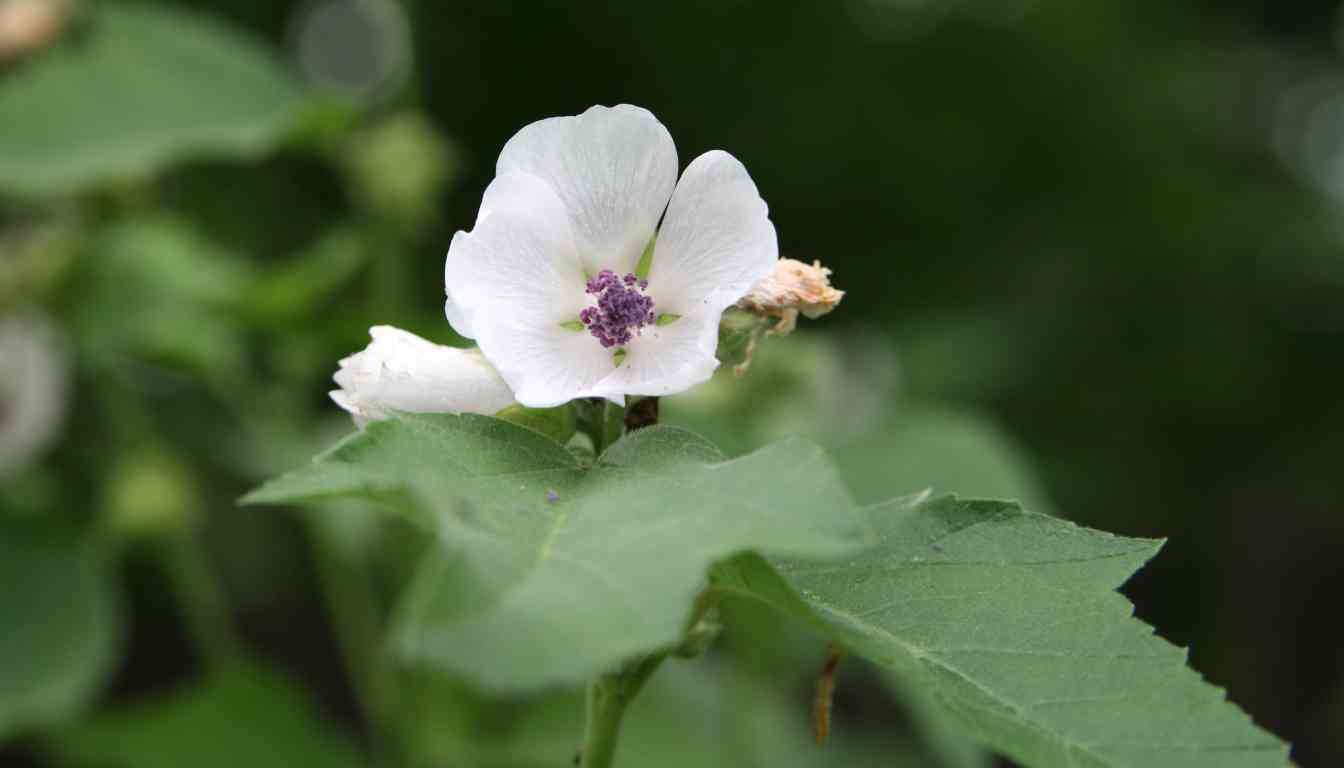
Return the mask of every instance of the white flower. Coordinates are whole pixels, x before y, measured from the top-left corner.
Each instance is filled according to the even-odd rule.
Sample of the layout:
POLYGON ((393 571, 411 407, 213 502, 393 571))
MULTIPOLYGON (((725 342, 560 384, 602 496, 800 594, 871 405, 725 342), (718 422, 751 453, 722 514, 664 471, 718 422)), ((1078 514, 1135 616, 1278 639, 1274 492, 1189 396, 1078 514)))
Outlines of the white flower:
POLYGON ((341 360, 334 380, 342 388, 329 393, 332 399, 351 414, 361 428, 369 421, 387 418, 394 412, 467 412, 492 415, 514 403, 514 397, 505 382, 477 350, 452 348, 435 344, 408 332, 389 326, 377 326, 370 329, 372 341, 364 350, 341 360))
POLYGON ((710 151, 691 162, 677 183, 678 155, 668 131, 647 110, 622 104, 613 108, 595 106, 581 115, 544 119, 524 127, 505 146, 498 160, 496 177, 486 190, 473 231, 455 234, 446 261, 447 316, 455 330, 476 341, 524 406, 551 407, 581 397, 605 397, 619 402, 624 395, 668 395, 706 381, 719 363, 714 357, 720 315, 770 272, 779 252, 767 207, 743 165, 724 151, 710 151), (646 282, 635 277, 638 264, 658 229, 646 282))
POLYGON ((58 434, 64 418, 68 385, 67 368, 62 346, 54 328, 41 317, 33 315, 0 319, 0 478, 29 464, 58 434))

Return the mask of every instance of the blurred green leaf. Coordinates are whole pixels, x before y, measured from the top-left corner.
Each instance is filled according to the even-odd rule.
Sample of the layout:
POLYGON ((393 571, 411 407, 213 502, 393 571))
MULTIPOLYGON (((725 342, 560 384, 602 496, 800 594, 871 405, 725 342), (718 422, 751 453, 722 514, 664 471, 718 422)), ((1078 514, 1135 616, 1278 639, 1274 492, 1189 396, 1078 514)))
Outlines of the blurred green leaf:
POLYGON ((276 325, 291 323, 313 312, 336 290, 349 280, 365 262, 368 248, 362 234, 356 228, 341 226, 325 234, 314 244, 292 258, 279 264, 261 277, 245 298, 247 310, 260 320, 276 325))
POLYGON ((18 731, 52 725, 77 715, 97 694, 116 664, 120 643, 120 623, 115 585, 116 577, 98 546, 72 531, 47 528, 37 521, 20 521, 0 516, 0 742, 18 731))
POLYGON ((1153 635, 1150 627, 1131 618, 1131 605, 1114 590, 1159 550, 1160 542, 1118 537, 1022 510, 1013 503, 942 498, 927 503, 890 502, 869 510, 881 545, 844 564, 824 566, 785 562, 772 565, 751 554, 715 570, 715 585, 729 593, 759 599, 815 624, 847 649, 888 668, 909 686, 928 692, 961 727, 984 744, 1030 766, 1284 766, 1287 746, 1262 730, 1184 664, 1185 653, 1153 635))
POLYGON ((707 385, 666 400, 665 416, 669 423, 683 424, 708 437, 730 454, 792 434, 802 434, 827 446, 856 499, 864 504, 929 489, 979 497, 1015 499, 1037 512, 1049 514, 1053 509, 1032 467, 1010 437, 992 421, 974 411, 954 409, 902 398, 896 385, 895 358, 880 337, 857 335, 836 338, 799 332, 789 337, 764 339, 745 377, 721 369, 707 385))
POLYGON ((1036 476, 1014 444, 993 423, 967 411, 958 411, 906 403, 897 412, 865 433, 833 449, 835 460, 857 501, 864 504, 930 489, 974 497, 1011 499, 1045 515, 1053 510, 1036 476))
POLYGON ((297 765, 330 768, 351 768, 366 764, 350 738, 318 716, 307 696, 284 676, 258 668, 240 666, 214 680, 180 690, 156 700, 105 714, 62 735, 53 743, 58 754, 66 763, 104 768, 235 768, 292 768, 297 765))
POLYGON ((478 415, 408 416, 374 424, 322 456, 312 466, 273 481, 244 499, 251 502, 294 502, 357 494, 383 500, 414 500, 419 514, 436 529, 441 545, 431 552, 408 596, 397 640, 403 653, 490 688, 518 690, 552 684, 582 682, 626 657, 678 642, 690 606, 713 562, 750 548, 803 557, 842 554, 859 544, 860 521, 839 478, 820 448, 800 440, 779 443, 726 463, 713 446, 689 432, 658 426, 629 434, 604 453, 595 468, 585 471, 564 447, 526 428, 478 415))
POLYGON ((62 194, 111 179, 146 176, 184 157, 206 153, 251 156, 266 151, 288 131, 303 103, 300 91, 266 51, 243 33, 200 15, 159 5, 89 3, 86 18, 51 50, 0 79, 0 188, 22 194, 62 194))
POLYGON ((87 261, 84 292, 77 305, 78 339, 88 359, 114 365, 129 357, 171 364, 209 374, 238 369, 245 354, 240 329, 231 316, 232 308, 245 297, 254 279, 254 269, 236 254, 208 240, 177 218, 145 216, 125 220, 104 232, 93 247, 87 261))

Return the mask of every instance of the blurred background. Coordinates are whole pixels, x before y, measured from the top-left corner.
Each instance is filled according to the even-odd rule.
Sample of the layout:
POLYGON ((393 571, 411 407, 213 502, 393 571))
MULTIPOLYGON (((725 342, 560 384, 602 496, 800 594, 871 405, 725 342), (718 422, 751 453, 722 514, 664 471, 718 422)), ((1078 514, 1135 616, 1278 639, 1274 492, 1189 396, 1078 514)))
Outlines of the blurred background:
MULTIPOLYGON (((770 206, 784 256, 827 264, 847 296, 839 312, 767 347, 745 380, 727 376, 666 404, 666 420, 703 430, 732 453, 799 431, 829 444, 862 501, 925 488, 1016 498, 1032 508, 1121 534, 1169 538, 1165 551, 1125 588, 1138 613, 1263 726, 1291 741, 1300 766, 1344 765, 1344 655, 1338 619, 1344 587, 1344 18, 1334 0, 1088 3, 1053 0, 868 0, 662 3, 198 0, 175 2, 0 0, 0 765, 109 765, 564 765, 579 736, 570 697, 532 710, 419 678, 400 692, 415 716, 391 716, 369 662, 416 545, 413 534, 344 506, 310 514, 235 506, 235 498, 268 476, 300 463, 351 428, 326 395, 337 359, 364 347, 370 324, 397 324, 443 343, 457 343, 442 316, 442 262, 453 231, 470 227, 500 146, 524 123, 602 103, 647 106, 672 131, 683 165, 706 149, 724 148, 745 162, 770 206), (527 745, 496 755, 480 734, 520 734, 527 745)), ((729 638, 710 671, 670 677, 632 717, 631 765, 764 765, 807 736, 808 691, 825 644, 743 606, 725 606, 729 638)), ((893 764, 938 765, 885 686, 854 664, 842 678, 831 764, 893 764)))

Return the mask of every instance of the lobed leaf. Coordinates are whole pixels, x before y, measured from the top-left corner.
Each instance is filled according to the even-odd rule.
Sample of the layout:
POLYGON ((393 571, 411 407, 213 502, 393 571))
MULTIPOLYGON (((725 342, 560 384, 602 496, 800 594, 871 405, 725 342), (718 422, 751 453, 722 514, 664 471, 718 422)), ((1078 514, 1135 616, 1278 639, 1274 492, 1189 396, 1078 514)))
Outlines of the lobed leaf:
POLYGON ((844 563, 821 565, 743 556, 715 570, 714 585, 727 593, 758 599, 813 623, 850 651, 884 666, 908 686, 930 694, 974 739, 1023 763, 1035 767, 1280 766, 1288 764, 1286 745, 1260 728, 1185 664, 1185 653, 1152 634, 1150 627, 1132 618, 1132 605, 1114 590, 1159 550, 1160 542, 1114 536, 1023 510, 1013 503, 942 498, 926 502, 890 502, 870 509, 871 525, 881 544, 844 563))
POLYGON ((678 642, 688 610, 713 563, 749 550, 806 558, 844 555, 863 546, 864 519, 821 449, 804 441, 784 441, 738 459, 726 460, 706 441, 686 431, 659 426, 631 433, 612 446, 591 469, 583 469, 564 447, 533 431, 495 419, 469 415, 410 415, 374 424, 317 459, 311 467, 279 478, 245 498, 251 502, 294 502, 353 495, 385 501, 435 532, 439 545, 431 550, 403 604, 395 641, 401 653, 488 688, 517 690, 584 681, 622 659, 678 642))

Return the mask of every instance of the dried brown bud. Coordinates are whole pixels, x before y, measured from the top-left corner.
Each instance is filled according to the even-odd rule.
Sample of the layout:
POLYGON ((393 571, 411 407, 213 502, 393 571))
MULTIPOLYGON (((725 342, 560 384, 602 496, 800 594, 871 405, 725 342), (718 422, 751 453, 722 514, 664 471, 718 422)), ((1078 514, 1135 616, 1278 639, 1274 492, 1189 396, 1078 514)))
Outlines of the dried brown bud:
POLYGON ((759 282, 737 303, 737 307, 759 315, 775 317, 779 320, 769 332, 773 334, 787 334, 795 328, 799 313, 813 320, 835 309, 845 293, 832 287, 829 278, 831 271, 816 260, 810 265, 791 259, 779 259, 772 273, 759 282))
POLYGON ((0 0, 0 63, 40 49, 55 39, 62 30, 69 16, 69 4, 64 0, 0 0))

